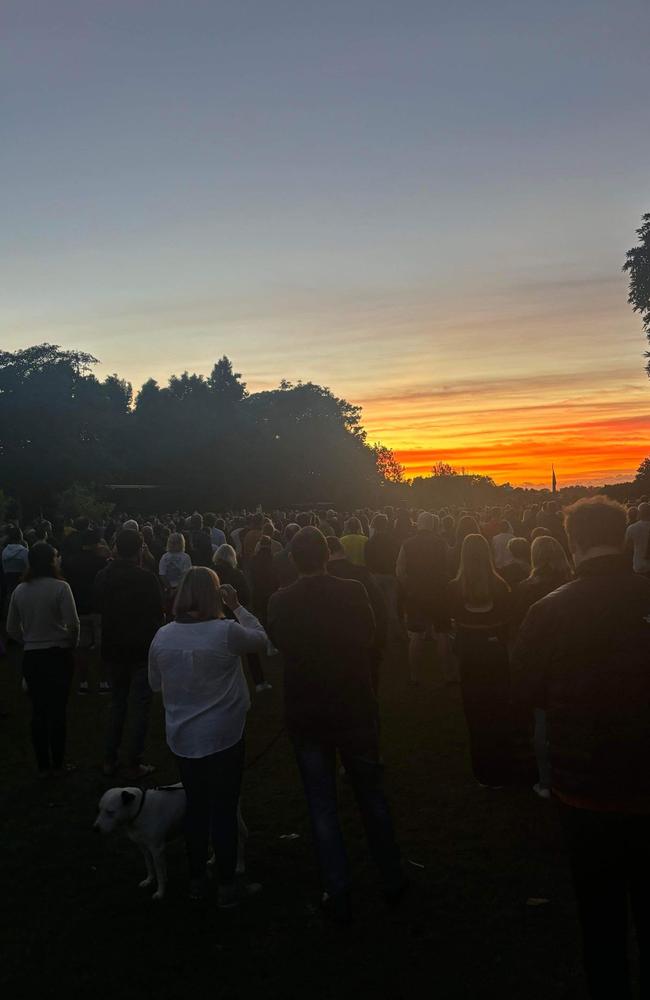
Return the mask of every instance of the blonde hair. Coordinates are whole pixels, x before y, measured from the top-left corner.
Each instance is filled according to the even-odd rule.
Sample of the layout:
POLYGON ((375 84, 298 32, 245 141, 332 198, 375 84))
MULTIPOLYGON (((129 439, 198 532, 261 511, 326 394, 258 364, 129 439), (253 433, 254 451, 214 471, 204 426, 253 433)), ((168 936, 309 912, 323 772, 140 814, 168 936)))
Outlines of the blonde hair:
POLYGON ((481 607, 493 601, 496 581, 500 581, 509 591, 508 586, 497 573, 494 568, 491 549, 487 539, 481 534, 471 533, 464 538, 461 551, 460 566, 455 582, 459 583, 465 602, 471 606, 481 607))
POLYGON ((235 550, 231 545, 224 543, 216 550, 213 556, 213 563, 215 564, 219 561, 225 562, 233 568, 237 568, 237 558, 235 550))
POLYGON ((186 571, 181 580, 173 608, 175 617, 186 615, 191 615, 202 621, 206 621, 223 617, 223 607, 219 593, 220 581, 218 575, 212 570, 206 567, 193 567, 186 571))
POLYGON ((554 537, 550 536, 540 536, 534 539, 531 550, 531 578, 543 579, 549 577, 560 577, 567 582, 573 574, 565 552, 560 543, 554 537))
POLYGON ((172 553, 181 553, 185 551, 185 537, 180 533, 174 532, 169 535, 166 548, 167 552, 172 553))

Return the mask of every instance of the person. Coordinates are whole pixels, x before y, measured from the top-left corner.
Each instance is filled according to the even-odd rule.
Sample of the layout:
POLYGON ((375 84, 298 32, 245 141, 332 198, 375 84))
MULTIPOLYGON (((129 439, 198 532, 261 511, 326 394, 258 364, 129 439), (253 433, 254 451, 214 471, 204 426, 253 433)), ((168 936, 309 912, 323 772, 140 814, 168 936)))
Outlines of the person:
POLYGON ((463 706, 468 729, 472 766, 475 778, 482 787, 498 788, 507 782, 511 747, 510 706, 510 684, 507 643, 510 614, 510 588, 494 569, 489 541, 481 534, 470 534, 464 539, 459 572, 449 586, 450 611, 455 623, 463 706))
POLYGON ((625 536, 625 544, 626 550, 632 553, 632 563, 634 572, 650 577, 650 502, 641 502, 638 508, 638 519, 627 526, 625 536))
POLYGON ((508 560, 498 570, 501 576, 512 589, 530 575, 531 565, 531 546, 528 540, 522 537, 512 537, 507 544, 508 560))
POLYGON ((211 567, 212 563, 213 551, 212 544, 209 531, 203 527, 203 516, 199 513, 193 513, 190 519, 189 552, 193 566, 198 566, 211 567))
POLYGON ((5 599, 10 599, 13 592, 20 582, 29 565, 28 554, 29 550, 25 544, 22 532, 18 525, 10 524, 6 530, 4 544, 2 551, 1 560, 5 599))
POLYGON ((74 669, 73 653, 79 638, 80 625, 70 585, 60 577, 56 550, 47 543, 37 542, 28 553, 28 566, 24 580, 13 591, 8 611, 7 634, 23 644, 22 671, 32 705, 31 734, 39 775, 43 777, 65 773, 66 710, 74 669))
POLYGON ((602 495, 578 501, 565 511, 567 533, 577 577, 531 606, 519 632, 514 651, 516 699, 530 710, 543 705, 548 715, 552 788, 559 808, 581 921, 586 977, 592 999, 625 1000, 632 997, 628 961, 628 905, 635 921, 641 962, 641 996, 647 997, 650 989, 650 603, 650 580, 631 571, 624 553, 626 509, 602 495))
MULTIPOLYGON (((258 512, 251 517, 250 527, 243 538, 242 546, 241 559, 245 570, 247 570, 249 561, 253 556, 257 545, 262 535, 265 518, 262 513, 258 512)), ((242 537, 240 532, 240 539, 242 537)))
POLYGON ((383 593, 367 567, 355 566, 347 557, 341 541, 333 535, 326 538, 329 552, 329 559, 327 567, 328 573, 342 579, 351 579, 356 580, 364 586, 371 605, 375 621, 375 638, 370 655, 372 685, 376 697, 378 693, 380 667, 386 644, 388 629, 388 611, 383 593))
POLYGON ((213 550, 214 552, 222 545, 226 544, 225 525, 223 519, 218 518, 212 513, 207 513, 204 518, 204 526, 208 531, 213 550))
MULTIPOLYGON (((94 585, 97 574, 106 567, 108 560, 107 552, 98 529, 88 528, 80 534, 79 545, 70 552, 62 566, 66 578, 71 588, 80 620, 80 635, 77 661, 78 695, 85 695, 89 694, 89 669, 91 661, 92 651, 101 649, 101 617, 96 611, 94 605, 94 585)), ((100 659, 99 694, 107 696, 110 692, 110 685, 103 663, 100 659)))
POLYGON ((164 621, 163 595, 158 577, 139 566, 143 543, 140 533, 130 529, 121 529, 116 538, 116 557, 95 579, 94 596, 95 606, 101 614, 102 647, 101 652, 111 679, 112 693, 106 742, 104 773, 108 776, 115 774, 118 763, 118 755, 125 723, 131 702, 131 729, 125 778, 135 780, 145 777, 155 769, 142 762, 148 726, 152 696, 147 677, 147 660, 150 643, 164 621))
POLYGON ((168 597, 170 609, 184 573, 191 567, 192 563, 190 556, 185 552, 185 538, 181 532, 173 532, 168 536, 166 551, 159 560, 158 574, 168 597))
POLYGON ((241 664, 241 655, 265 649, 267 639, 261 623, 240 605, 235 589, 227 585, 221 588, 218 575, 211 569, 195 566, 184 575, 175 602, 175 620, 158 630, 149 649, 149 680, 152 690, 162 691, 168 747, 175 756, 187 798, 185 829, 190 876, 190 896, 198 900, 206 895, 208 848, 210 840, 215 854, 219 882, 218 905, 223 908, 235 907, 245 893, 262 888, 256 885, 243 891, 235 884, 238 832, 238 807, 244 763, 244 728, 250 700, 241 664), (232 610, 235 620, 225 619, 222 601, 232 610))
POLYGON ((509 522, 504 519, 499 522, 497 533, 492 536, 491 541, 494 565, 498 572, 505 566, 514 560, 508 548, 510 542, 514 537, 514 533, 509 522))
POLYGON ((352 516, 346 521, 343 534, 340 539, 341 544, 343 547, 347 557, 352 564, 359 566, 365 566, 365 549, 368 542, 367 536, 363 533, 361 523, 358 517, 352 516))
POLYGON ((291 522, 286 525, 284 532, 285 545, 282 551, 274 556, 275 575, 276 573, 279 588, 285 587, 296 581, 298 577, 294 564, 290 556, 290 543, 295 534, 300 530, 300 526, 296 522, 291 522))
POLYGON ((446 544, 436 533, 437 516, 423 510, 417 517, 417 533, 406 540, 401 547, 396 566, 397 576, 405 592, 407 628, 409 640, 409 662, 411 682, 417 683, 425 655, 425 641, 435 636, 438 653, 443 669, 447 671, 449 662, 448 634, 449 628, 449 616, 447 604, 448 556, 446 544))
POLYGON ((476 518, 468 514, 464 514, 459 518, 456 530, 456 541, 454 547, 448 552, 448 562, 450 579, 456 576, 460 567, 460 562, 462 547, 465 537, 470 534, 475 534, 479 533, 479 526, 476 518))
POLYGON ((402 629, 399 614, 399 587, 396 575, 396 566, 399 548, 391 529, 388 515, 378 512, 373 518, 371 524, 371 535, 365 549, 366 568, 370 571, 383 595, 388 615, 389 634, 396 638, 401 637, 402 629))
POLYGON ((407 888, 382 783, 382 769, 377 730, 377 707, 371 684, 370 653, 375 641, 375 624, 367 593, 358 581, 338 578, 327 573, 329 552, 326 539, 318 529, 305 526, 291 541, 291 554, 299 574, 297 582, 276 592, 270 599, 268 613, 268 634, 285 659, 285 717, 306 796, 319 862, 323 890, 322 903, 325 913, 342 922, 350 918, 350 878, 347 855, 339 821, 336 794, 336 755, 337 749, 359 805, 370 849, 381 874, 386 902, 396 903, 407 888))
POLYGON ((238 567, 237 558, 234 548, 226 543, 218 548, 213 556, 213 569, 217 574, 222 584, 227 584, 233 587, 237 593, 240 604, 245 608, 250 608, 250 589, 248 581, 245 575, 238 567))

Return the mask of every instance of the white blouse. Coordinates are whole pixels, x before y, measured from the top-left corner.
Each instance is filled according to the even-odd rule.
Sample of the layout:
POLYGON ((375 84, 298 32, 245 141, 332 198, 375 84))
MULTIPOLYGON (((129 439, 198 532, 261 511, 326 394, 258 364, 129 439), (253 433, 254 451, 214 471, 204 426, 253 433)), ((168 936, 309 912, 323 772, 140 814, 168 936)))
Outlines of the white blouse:
POLYGON ((241 606, 235 611, 237 621, 223 619, 195 622, 172 622, 159 629, 151 645, 149 655, 149 681, 153 691, 161 691, 165 709, 167 742, 174 755, 187 758, 201 758, 229 748, 241 740, 250 703, 249 693, 240 658, 242 653, 263 651, 268 643, 266 633, 256 617, 241 606))

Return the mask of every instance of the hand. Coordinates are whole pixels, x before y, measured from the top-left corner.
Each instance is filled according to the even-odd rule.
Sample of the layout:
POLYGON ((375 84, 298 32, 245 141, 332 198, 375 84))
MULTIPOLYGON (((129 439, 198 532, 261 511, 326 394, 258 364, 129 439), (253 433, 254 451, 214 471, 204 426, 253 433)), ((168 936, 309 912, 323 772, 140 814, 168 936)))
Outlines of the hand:
POLYGON ((230 584, 224 584, 219 589, 219 593, 222 601, 231 611, 235 611, 240 605, 240 604, 236 590, 230 584))

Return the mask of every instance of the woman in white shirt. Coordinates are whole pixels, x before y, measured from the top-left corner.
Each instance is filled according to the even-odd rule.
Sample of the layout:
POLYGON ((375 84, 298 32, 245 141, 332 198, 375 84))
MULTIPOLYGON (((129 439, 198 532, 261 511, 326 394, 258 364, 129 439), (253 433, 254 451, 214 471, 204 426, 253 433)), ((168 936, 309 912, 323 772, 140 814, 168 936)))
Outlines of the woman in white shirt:
POLYGON ((78 644, 80 625, 72 592, 68 583, 60 577, 56 549, 44 542, 38 542, 28 551, 29 567, 25 575, 25 581, 17 586, 12 595, 7 618, 7 633, 24 645, 22 668, 32 705, 32 740, 40 776, 47 777, 52 771, 56 774, 64 772, 64 756, 66 737, 66 709, 74 668, 73 650, 78 644))
POLYGON ((167 550, 160 559, 158 572, 167 593, 171 594, 172 602, 183 575, 192 565, 190 557, 185 551, 185 540, 183 534, 174 532, 170 534, 167 543, 167 550))
POLYGON ((186 835, 192 898, 205 896, 208 843, 212 841, 219 877, 219 906, 233 906, 238 900, 235 879, 238 833, 237 813, 244 761, 244 727, 250 700, 241 662, 241 654, 260 651, 266 647, 267 637, 259 621, 241 606, 233 587, 221 587, 217 574, 205 567, 195 567, 186 572, 180 584, 174 607, 176 620, 161 628, 153 639, 149 655, 149 679, 152 690, 161 690, 165 709, 167 743, 176 757, 187 798, 186 835), (225 619, 221 598, 235 615, 236 620, 225 619))

